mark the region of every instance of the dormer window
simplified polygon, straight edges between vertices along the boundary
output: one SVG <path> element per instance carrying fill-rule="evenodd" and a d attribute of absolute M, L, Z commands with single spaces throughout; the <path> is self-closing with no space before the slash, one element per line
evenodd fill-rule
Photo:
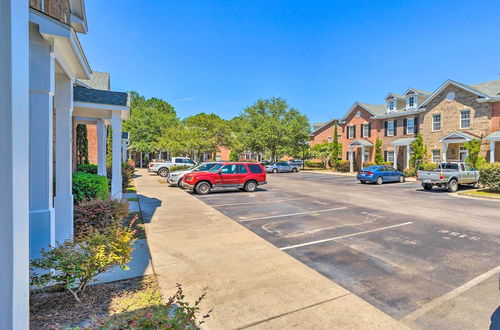
<path fill-rule="evenodd" d="M 411 108 L 415 106 L 415 96 L 410 96 L 408 99 L 408 103 L 407 103 L 409 108 Z"/>
<path fill-rule="evenodd" d="M 394 100 L 390 100 L 389 102 L 388 100 L 388 111 L 394 111 L 395 109 L 395 102 Z"/>

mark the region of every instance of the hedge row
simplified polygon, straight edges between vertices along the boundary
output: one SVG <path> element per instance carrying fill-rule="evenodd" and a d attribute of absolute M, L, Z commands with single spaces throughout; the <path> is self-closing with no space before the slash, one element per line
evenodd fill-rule
<path fill-rule="evenodd" d="M 500 162 L 495 162 L 497 163 L 492 163 L 484 165 L 480 169 L 480 183 L 491 191 L 494 192 L 500 193 Z"/>
<path fill-rule="evenodd" d="M 75 205 L 85 200 L 98 199 L 109 199 L 109 181 L 107 177 L 101 176 L 94 174 L 82 172 L 74 172 L 73 175 L 73 185 L 72 187 Z"/>

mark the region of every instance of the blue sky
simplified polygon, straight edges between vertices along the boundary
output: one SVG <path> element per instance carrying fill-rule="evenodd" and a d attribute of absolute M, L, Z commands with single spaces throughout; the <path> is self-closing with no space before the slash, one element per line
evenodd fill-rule
<path fill-rule="evenodd" d="M 203 112 L 213 112 L 228 120 L 259 99 L 278 95 L 307 115 L 311 122 L 326 121 L 343 115 L 355 101 L 380 104 L 389 91 L 403 93 L 409 86 L 432 91 L 448 78 L 471 84 L 500 78 L 500 3 L 495 1 L 350 1 L 198 0 L 150 0 L 144 1 L 86 0 L 89 34 L 79 36 L 93 70 L 110 72 L 112 89 L 119 91 L 135 90 L 148 97 L 159 97 L 171 103 L 181 117 Z"/>

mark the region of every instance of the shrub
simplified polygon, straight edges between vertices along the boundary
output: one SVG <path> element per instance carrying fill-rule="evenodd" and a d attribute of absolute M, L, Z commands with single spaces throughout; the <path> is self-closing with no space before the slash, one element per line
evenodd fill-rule
<path fill-rule="evenodd" d="M 320 161 L 306 161 L 305 163 L 306 167 L 315 168 L 322 168 L 324 167 L 324 163 Z"/>
<path fill-rule="evenodd" d="M 124 271 L 128 269 L 126 265 L 131 259 L 131 254 L 133 249 L 134 237 L 135 232 L 131 228 L 133 221 L 130 226 L 122 228 L 118 227 L 111 227 L 102 233 L 97 232 L 90 236 L 84 239 L 67 240 L 63 243 L 47 251 L 42 250 L 41 257 L 31 261 L 31 268 L 32 272 L 31 281 L 31 285 L 41 285 L 54 284 L 58 286 L 62 286 L 70 292 L 78 303 L 80 302 L 79 295 L 96 276 L 107 271 L 115 266 L 120 266 Z M 43 274 L 36 274 L 37 270 L 44 270 Z"/>
<path fill-rule="evenodd" d="M 419 170 L 428 171 L 433 171 L 437 170 L 438 166 L 438 164 L 436 163 L 421 163 L 418 168 Z"/>
<path fill-rule="evenodd" d="M 349 172 L 350 170 L 350 161 L 346 160 L 342 160 L 341 162 L 340 160 L 337 166 L 337 170 L 341 172 Z M 354 167 L 355 167 L 355 162 L 354 165 L 353 163 Z"/>
<path fill-rule="evenodd" d="M 372 166 L 376 166 L 377 164 L 373 162 L 364 162 L 363 164 L 363 168 Z"/>
<path fill-rule="evenodd" d="M 131 164 L 127 163 L 122 163 L 122 189 L 123 189 L 127 188 L 133 176 L 135 169 Z M 107 170 L 107 176 L 109 180 L 109 184 L 111 184 L 112 176 L 112 167 L 108 167 Z"/>
<path fill-rule="evenodd" d="M 109 182 L 108 178 L 94 174 L 87 173 L 83 172 L 74 172 L 73 175 L 73 183 L 72 188 L 74 199 L 75 205 L 85 200 L 98 199 L 109 199 Z"/>
<path fill-rule="evenodd" d="M 378 165 L 387 165 L 392 166 L 395 164 L 392 162 L 382 162 Z"/>
<path fill-rule="evenodd" d="M 403 172 L 405 177 L 412 177 L 416 175 L 416 170 L 414 168 L 410 168 L 408 169 L 404 169 Z"/>
<path fill-rule="evenodd" d="M 235 151 L 231 150 L 229 156 L 229 161 L 239 161 L 239 153 Z"/>
<path fill-rule="evenodd" d="M 500 162 L 495 162 L 497 163 L 487 164 L 483 165 L 480 169 L 480 183 L 489 189 L 490 191 L 500 193 Z"/>
<path fill-rule="evenodd" d="M 77 167 L 77 171 L 79 172 L 83 172 L 93 174 L 97 174 L 98 168 L 99 167 L 95 164 L 78 164 Z"/>
<path fill-rule="evenodd" d="M 137 167 L 136 166 L 136 164 L 135 160 L 131 159 L 128 159 L 126 163 L 127 163 L 127 165 L 133 168 Z"/>
<path fill-rule="evenodd" d="M 191 166 L 173 166 L 169 168 L 170 173 L 171 172 L 179 170 L 184 170 L 190 167 Z"/>
<path fill-rule="evenodd" d="M 120 224 L 121 220 L 125 218 L 128 214 L 128 203 L 114 199 L 105 200 L 95 199 L 94 200 L 84 201 L 74 207 L 74 228 L 75 236 L 81 238 L 90 236 L 95 232 L 99 232 L 101 233 L 111 226 L 116 226 Z"/>
<path fill-rule="evenodd" d="M 169 298 L 166 304 L 138 310 L 112 316 L 107 318 L 95 319 L 87 329 L 91 330 L 118 329 L 199 329 L 209 316 L 212 310 L 209 311 L 198 320 L 199 306 L 207 293 L 203 293 L 194 303 L 192 307 L 186 300 L 181 284 L 177 284 L 177 291 L 173 296 Z"/>

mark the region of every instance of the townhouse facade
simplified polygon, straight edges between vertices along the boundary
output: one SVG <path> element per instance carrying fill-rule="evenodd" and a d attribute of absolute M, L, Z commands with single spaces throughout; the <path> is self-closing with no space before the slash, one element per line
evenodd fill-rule
<path fill-rule="evenodd" d="M 338 123 L 339 140 L 342 145 L 342 160 L 350 161 L 350 171 L 359 170 L 365 163 L 374 162 L 376 139 L 380 140 L 384 161 L 392 163 L 399 170 L 409 168 L 409 161 L 412 154 L 411 145 L 421 132 L 427 151 L 426 159 L 431 161 L 448 160 L 465 160 L 468 155 L 464 143 L 476 139 L 481 139 L 481 155 L 489 162 L 500 161 L 500 79 L 473 85 L 468 85 L 451 80 L 447 80 L 432 93 L 411 87 L 403 94 L 389 93 L 385 99 L 385 103 L 378 105 L 356 102 Z M 331 142 L 335 121 L 333 120 L 314 131 L 311 138 L 310 145 L 327 141 Z"/>

